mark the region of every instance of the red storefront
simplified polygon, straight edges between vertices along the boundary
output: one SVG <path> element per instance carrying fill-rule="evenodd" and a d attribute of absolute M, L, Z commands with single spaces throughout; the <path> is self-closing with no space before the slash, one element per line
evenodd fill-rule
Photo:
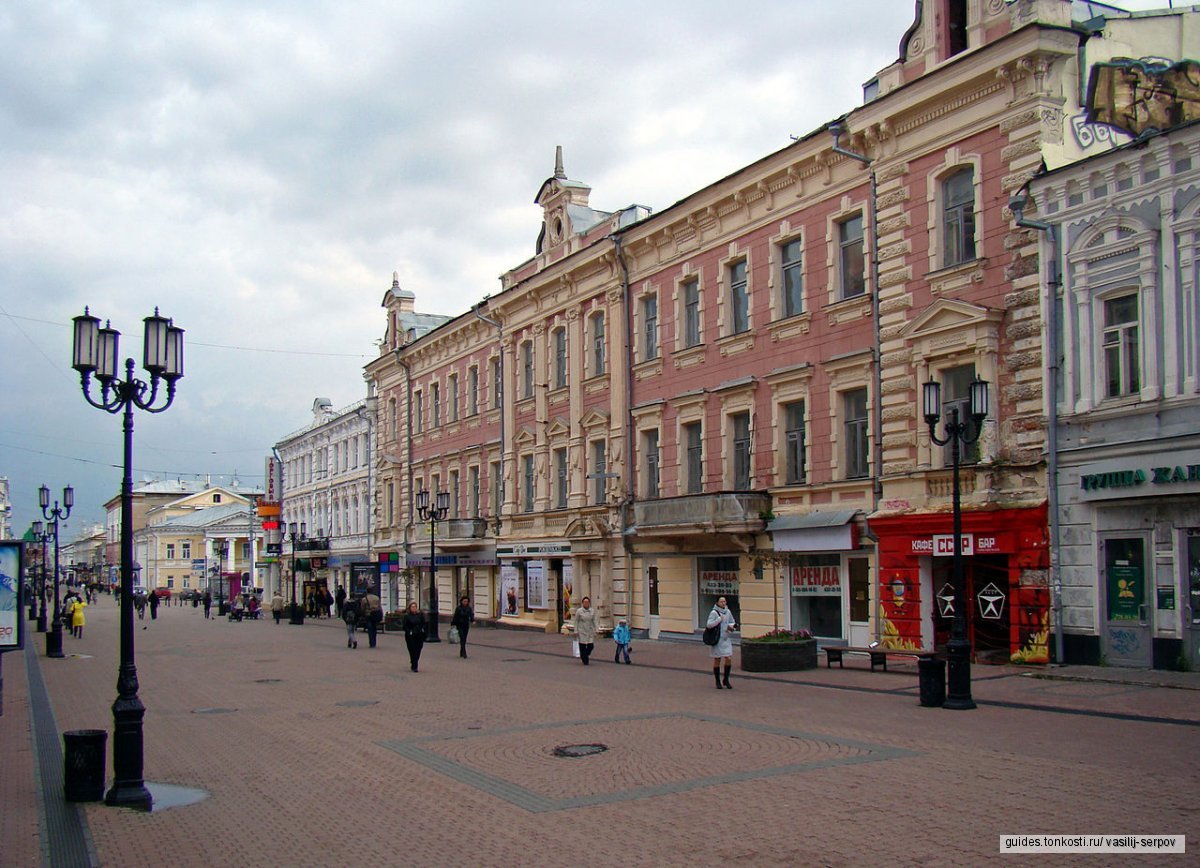
<path fill-rule="evenodd" d="M 968 636 L 977 662 L 1048 663 L 1050 627 L 1049 554 L 1046 506 L 1036 508 L 965 511 L 962 516 L 964 574 L 966 587 Z M 877 517 L 868 521 L 879 542 L 879 634 L 886 647 L 920 649 L 943 648 L 948 640 L 954 614 L 953 517 L 948 513 Z"/>

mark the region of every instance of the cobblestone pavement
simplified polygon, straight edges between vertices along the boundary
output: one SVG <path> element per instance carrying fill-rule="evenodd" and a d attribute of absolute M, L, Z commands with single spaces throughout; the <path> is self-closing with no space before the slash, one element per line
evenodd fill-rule
<path fill-rule="evenodd" d="M 149 782 L 203 789 L 208 799 L 147 814 L 91 803 L 82 811 L 99 865 L 424 865 L 710 865 L 969 865 L 1022 859 L 999 854 L 1001 834 L 1186 834 L 1193 854 L 1199 845 L 1200 693 L 1154 685 L 1152 672 L 1128 682 L 1031 677 L 1013 667 L 974 667 L 978 710 L 957 712 L 919 707 L 915 665 L 871 674 L 864 659 L 833 669 L 753 677 L 734 672 L 732 691 L 714 690 L 706 649 L 698 644 L 634 641 L 632 666 L 612 664 L 611 645 L 600 639 L 592 666 L 582 667 L 563 637 L 476 628 L 466 661 L 448 644 L 426 646 L 419 673 L 410 672 L 402 638 L 381 633 L 378 648 L 349 650 L 341 623 L 206 622 L 200 609 L 163 607 L 157 620 L 135 621 L 140 695 L 145 705 L 145 775 Z M 40 864 L 39 803 L 23 655 L 6 655 L 4 716 L 0 718 L 0 827 L 5 867 Z M 118 656 L 116 607 L 107 599 L 90 609 L 84 639 L 64 638 L 66 660 L 38 658 L 59 730 L 110 727 Z M 556 747 L 595 744 L 608 749 L 581 757 L 556 757 Z M 1200 676 L 1186 676 L 1172 687 L 1200 688 Z M 1080 857 L 1078 864 L 1103 864 L 1113 857 Z"/>

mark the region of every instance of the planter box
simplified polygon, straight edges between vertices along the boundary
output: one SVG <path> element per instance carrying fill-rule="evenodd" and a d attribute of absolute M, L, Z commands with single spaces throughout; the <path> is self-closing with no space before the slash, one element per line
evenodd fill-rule
<path fill-rule="evenodd" d="M 757 642 L 745 640 L 741 643 L 741 670 L 751 672 L 799 671 L 817 668 L 817 643 L 815 639 L 790 642 Z"/>

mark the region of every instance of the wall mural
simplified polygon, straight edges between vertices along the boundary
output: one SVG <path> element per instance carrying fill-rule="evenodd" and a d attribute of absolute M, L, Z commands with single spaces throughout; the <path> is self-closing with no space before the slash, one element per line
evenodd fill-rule
<path fill-rule="evenodd" d="M 1109 125 L 1136 137 L 1148 132 L 1160 131 L 1200 118 L 1200 62 L 1187 60 L 1175 63 L 1155 58 L 1140 60 L 1118 58 L 1111 62 L 1094 64 L 1090 72 L 1086 104 L 1088 122 Z"/>

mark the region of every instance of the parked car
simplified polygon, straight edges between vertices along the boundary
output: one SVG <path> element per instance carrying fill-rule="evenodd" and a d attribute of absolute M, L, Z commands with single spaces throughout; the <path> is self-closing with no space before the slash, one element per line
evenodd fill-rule
<path fill-rule="evenodd" d="M 170 599 L 172 595 L 171 589 L 167 588 L 157 588 L 154 592 L 159 598 L 160 600 L 165 601 Z"/>

